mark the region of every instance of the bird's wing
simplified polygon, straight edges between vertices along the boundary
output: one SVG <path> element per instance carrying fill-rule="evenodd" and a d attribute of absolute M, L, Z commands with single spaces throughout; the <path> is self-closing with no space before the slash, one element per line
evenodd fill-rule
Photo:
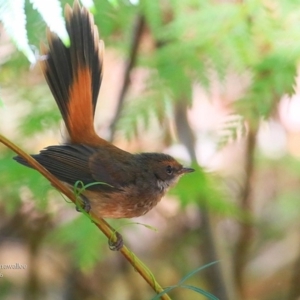
<path fill-rule="evenodd" d="M 98 184 L 87 187 L 86 189 L 102 191 L 116 191 L 116 189 L 122 189 L 130 180 L 130 175 L 124 172 L 118 163 L 114 163 L 111 157 L 106 157 L 111 152 L 107 149 L 98 149 L 83 145 L 73 145 L 69 144 L 67 145 L 50 146 L 44 149 L 38 154 L 31 156 L 35 159 L 51 173 L 60 180 L 74 186 L 76 182 L 81 181 L 85 185 L 92 183 L 98 182 Z M 29 167 L 32 167 L 22 158 L 18 156 L 14 158 L 20 163 Z"/>

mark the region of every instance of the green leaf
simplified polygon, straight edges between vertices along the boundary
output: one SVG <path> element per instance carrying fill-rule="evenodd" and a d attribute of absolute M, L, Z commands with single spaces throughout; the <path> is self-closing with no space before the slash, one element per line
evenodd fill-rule
<path fill-rule="evenodd" d="M 215 300 L 219 300 L 219 299 L 210 293 L 200 288 L 194 286 L 188 285 L 183 285 L 183 282 L 190 278 L 198 272 L 213 265 L 214 264 L 218 263 L 218 261 L 215 261 L 200 267 L 195 270 L 192 271 L 184 277 L 178 282 L 178 284 L 165 288 L 164 291 L 158 294 L 150 300 L 156 300 L 160 298 L 163 295 L 171 291 L 176 288 L 184 288 L 189 289 L 205 296 L 209 299 Z"/>
<path fill-rule="evenodd" d="M 197 273 L 217 263 L 219 263 L 219 261 L 216 261 L 209 263 L 194 270 L 189 273 L 179 281 L 178 285 L 182 285 L 183 281 L 184 282 L 193 276 Z"/>

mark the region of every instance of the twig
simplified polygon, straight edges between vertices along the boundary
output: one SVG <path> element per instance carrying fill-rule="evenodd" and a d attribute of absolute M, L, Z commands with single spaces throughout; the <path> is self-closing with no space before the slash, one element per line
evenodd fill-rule
<path fill-rule="evenodd" d="M 72 202 L 76 204 L 78 200 L 75 194 L 70 190 L 61 182 L 53 175 L 28 154 L 21 149 L 6 138 L 0 134 L 0 142 L 5 145 L 17 154 L 23 158 L 36 170 L 40 173 L 57 189 L 68 197 Z M 124 246 L 119 250 L 122 254 L 134 268 L 145 280 L 153 289 L 157 294 L 163 292 L 164 290 L 157 282 L 152 274 L 145 266 L 138 257 L 125 246 Z M 105 234 L 110 241 L 115 242 L 117 241 L 116 232 L 104 219 L 100 218 L 94 214 L 90 212 L 89 216 L 93 221 L 98 228 Z M 171 300 L 171 298 L 166 294 L 160 297 L 163 300 Z"/>

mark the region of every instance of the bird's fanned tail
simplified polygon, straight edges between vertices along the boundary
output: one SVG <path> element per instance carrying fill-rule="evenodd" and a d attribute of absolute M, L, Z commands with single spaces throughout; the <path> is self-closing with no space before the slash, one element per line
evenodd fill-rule
<path fill-rule="evenodd" d="M 104 46 L 103 42 L 99 40 L 98 30 L 94 23 L 93 17 L 86 8 L 80 6 L 76 0 L 72 9 L 68 4 L 65 9 L 66 25 L 70 40 L 70 47 L 66 47 L 56 34 L 47 31 L 48 48 L 42 44 L 41 51 L 44 58 L 41 62 L 42 69 L 49 86 L 59 108 L 67 128 L 69 136 L 69 142 L 77 144 L 84 143 L 88 145 L 92 145 L 102 143 L 106 144 L 107 142 L 99 137 L 95 132 L 93 123 L 94 119 L 94 115 L 102 77 L 102 59 Z"/>

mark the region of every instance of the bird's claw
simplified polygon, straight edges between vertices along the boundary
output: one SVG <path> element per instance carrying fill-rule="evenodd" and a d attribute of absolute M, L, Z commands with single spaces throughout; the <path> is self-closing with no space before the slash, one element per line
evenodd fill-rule
<path fill-rule="evenodd" d="M 85 196 L 81 195 L 82 202 L 81 207 L 81 208 L 76 205 L 76 209 L 79 213 L 80 212 L 83 210 L 88 213 L 90 212 L 91 208 L 90 202 L 89 201 Z"/>
<path fill-rule="evenodd" d="M 117 232 L 114 232 L 114 236 L 117 238 L 113 240 L 113 237 L 109 239 L 108 243 L 109 245 L 109 249 L 113 251 L 118 251 L 122 248 L 124 243 L 123 244 L 123 239 L 121 234 Z"/>

